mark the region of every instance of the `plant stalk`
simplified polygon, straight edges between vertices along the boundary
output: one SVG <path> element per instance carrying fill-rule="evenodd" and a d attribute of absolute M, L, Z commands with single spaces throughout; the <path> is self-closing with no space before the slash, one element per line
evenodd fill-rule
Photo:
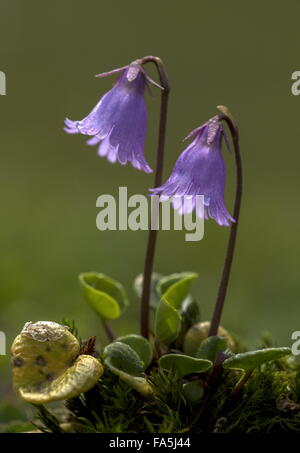
<path fill-rule="evenodd" d="M 244 373 L 244 374 L 239 380 L 231 392 L 230 396 L 229 397 L 231 400 L 236 399 L 241 392 L 246 383 L 249 379 L 251 376 L 253 372 L 253 369 Z"/>
<path fill-rule="evenodd" d="M 231 133 L 235 156 L 236 172 L 236 190 L 234 206 L 233 217 L 236 223 L 232 223 L 225 258 L 223 269 L 212 319 L 210 327 L 209 336 L 213 336 L 217 335 L 223 309 L 228 286 L 230 274 L 233 258 L 236 241 L 242 195 L 243 179 L 242 166 L 239 142 L 239 131 L 228 109 L 222 106 L 220 109 L 224 114 L 218 116 L 220 121 L 224 120 L 227 124 Z"/>
<path fill-rule="evenodd" d="M 163 63 L 160 58 L 151 56 L 146 56 L 136 62 L 142 65 L 151 62 L 155 64 L 159 75 L 161 85 L 163 89 L 161 93 L 160 117 L 159 124 L 158 144 L 157 148 L 156 165 L 154 187 L 159 187 L 162 183 L 162 181 L 164 154 L 167 118 L 168 100 L 170 86 L 167 74 Z M 140 325 L 141 335 L 148 339 L 149 336 L 149 304 L 151 285 L 151 281 L 157 237 L 157 230 L 150 227 L 144 265 L 143 282 L 143 286 L 141 300 L 141 312 Z"/>
<path fill-rule="evenodd" d="M 109 341 L 112 342 L 116 339 L 116 338 L 115 334 L 114 334 L 112 329 L 108 323 L 103 319 L 102 318 L 102 322 L 103 328 Z"/>

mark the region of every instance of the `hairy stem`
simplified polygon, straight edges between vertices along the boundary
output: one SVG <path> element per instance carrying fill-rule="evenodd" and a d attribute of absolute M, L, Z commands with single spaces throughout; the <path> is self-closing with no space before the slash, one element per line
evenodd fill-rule
<path fill-rule="evenodd" d="M 242 173 L 242 166 L 239 143 L 239 134 L 238 129 L 231 115 L 227 109 L 221 106 L 220 110 L 225 113 L 219 116 L 220 121 L 224 120 L 227 124 L 231 133 L 234 150 L 236 167 L 236 190 L 233 216 L 236 223 L 232 223 L 228 243 L 220 284 L 210 327 L 209 336 L 216 336 L 220 322 L 222 313 L 230 276 L 231 267 L 233 259 L 237 233 L 239 217 L 241 203 L 243 182 Z"/>
<path fill-rule="evenodd" d="M 162 183 L 162 178 L 165 142 L 167 117 L 168 99 L 170 88 L 168 77 L 162 61 L 158 57 L 146 56 L 139 60 L 138 63 L 142 65 L 150 62 L 155 64 L 157 69 L 162 87 L 161 98 L 160 115 L 158 141 L 156 161 L 156 165 L 154 187 L 159 187 Z M 140 323 L 141 335 L 148 339 L 149 334 L 149 305 L 151 282 L 156 244 L 157 236 L 157 230 L 150 227 L 146 252 L 143 277 L 143 287 L 141 299 L 141 314 Z"/>

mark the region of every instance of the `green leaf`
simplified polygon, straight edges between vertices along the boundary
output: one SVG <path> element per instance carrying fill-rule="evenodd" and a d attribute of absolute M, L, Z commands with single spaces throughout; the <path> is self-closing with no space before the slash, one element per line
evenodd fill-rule
<path fill-rule="evenodd" d="M 188 295 L 192 281 L 198 277 L 198 274 L 190 272 L 183 272 L 170 275 L 161 279 L 158 284 L 158 291 L 163 299 L 165 299 L 170 305 L 176 309 L 180 309 L 181 305 Z"/>
<path fill-rule="evenodd" d="M 174 308 L 164 300 L 161 300 L 157 308 L 155 316 L 154 326 L 155 336 L 157 341 L 164 343 L 169 343 L 176 339 L 180 331 L 181 325 L 181 317 L 177 310 Z"/>
<path fill-rule="evenodd" d="M 280 348 L 270 348 L 242 353 L 237 354 L 227 359 L 223 363 L 223 367 L 227 369 L 233 369 L 242 370 L 246 372 L 250 371 L 264 363 L 275 360 L 277 360 L 291 353 L 291 349 L 286 347 Z"/>
<path fill-rule="evenodd" d="M 187 332 L 184 338 L 183 345 L 183 352 L 191 356 L 196 356 L 198 350 L 202 342 L 208 337 L 210 328 L 210 322 L 205 321 L 196 324 L 191 327 Z M 234 342 L 231 336 L 226 329 L 221 326 L 219 326 L 217 334 L 218 337 L 224 337 L 226 340 L 229 348 L 232 349 L 234 348 Z"/>
<path fill-rule="evenodd" d="M 138 355 L 144 364 L 144 369 L 146 369 L 150 364 L 152 360 L 153 356 L 153 350 L 152 346 L 148 340 L 143 337 L 139 335 L 133 334 L 129 334 L 131 335 L 128 335 L 117 338 L 117 341 L 120 342 L 124 343 L 130 346 Z"/>
<path fill-rule="evenodd" d="M 163 368 L 169 370 L 174 370 L 178 372 L 182 376 L 195 373 L 201 373 L 207 371 L 214 364 L 210 360 L 200 359 L 195 358 L 191 357 L 181 354 L 166 354 L 159 359 L 159 365 Z"/>
<path fill-rule="evenodd" d="M 158 291 L 161 296 L 161 300 L 158 305 L 155 316 L 154 328 L 156 339 L 161 342 L 169 343 L 176 339 L 181 329 L 181 316 L 178 310 L 180 309 L 181 305 L 188 295 L 191 283 L 198 275 L 194 273 L 187 272 L 179 274 L 174 274 L 162 278 L 159 282 L 157 287 Z"/>
<path fill-rule="evenodd" d="M 225 351 L 228 347 L 226 339 L 223 337 L 216 336 L 212 336 L 203 340 L 198 349 L 196 355 L 197 358 L 200 358 L 210 360 L 214 362 L 216 358 L 218 353 L 221 351 Z"/>
<path fill-rule="evenodd" d="M 92 272 L 87 273 L 83 273 L 79 275 L 79 280 L 80 284 L 83 289 L 86 299 L 91 306 L 102 319 L 109 320 L 117 319 L 122 313 L 128 305 L 127 297 L 123 287 L 120 283 L 103 274 Z"/>
<path fill-rule="evenodd" d="M 133 376 L 137 376 L 141 375 L 144 369 L 144 365 L 138 354 L 127 344 L 117 341 L 116 341 L 106 346 L 103 352 L 104 359 L 106 364 L 108 365 L 110 369 L 116 369 L 119 371 L 121 371 Z"/>
<path fill-rule="evenodd" d="M 195 298 L 194 298 L 190 295 L 188 295 L 183 302 L 181 308 L 180 313 L 182 317 L 182 320 L 188 330 L 192 325 L 193 325 L 201 321 L 201 315 L 199 305 L 196 300 Z"/>
<path fill-rule="evenodd" d="M 157 286 L 158 282 L 162 279 L 162 275 L 154 272 L 151 277 L 150 302 L 150 307 L 155 310 L 160 300 L 160 294 L 158 293 Z M 140 274 L 135 278 L 134 283 L 134 289 L 136 293 L 139 298 L 142 296 L 143 282 L 143 274 Z"/>
<path fill-rule="evenodd" d="M 116 374 L 122 380 L 128 384 L 132 388 L 136 390 L 146 397 L 150 396 L 153 392 L 152 388 L 147 381 L 142 375 L 144 365 L 137 353 L 127 344 L 117 341 L 116 341 L 105 347 L 103 354 L 105 363 L 112 373 Z"/>
<path fill-rule="evenodd" d="M 186 400 L 193 404 L 195 404 L 199 402 L 202 398 L 204 393 L 203 383 L 199 380 L 194 380 L 189 382 L 188 382 L 183 385 L 183 395 Z"/>

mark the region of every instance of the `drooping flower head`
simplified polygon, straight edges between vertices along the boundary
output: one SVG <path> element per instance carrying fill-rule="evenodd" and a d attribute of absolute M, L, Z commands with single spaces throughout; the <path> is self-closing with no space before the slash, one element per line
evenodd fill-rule
<path fill-rule="evenodd" d="M 109 75 L 115 72 L 120 72 L 120 76 L 117 82 L 112 89 L 105 94 L 91 112 L 82 121 L 72 121 L 69 119 L 65 119 L 65 132 L 72 134 L 82 134 L 91 136 L 87 143 L 90 145 L 98 145 L 98 156 L 106 156 L 111 163 L 119 162 L 124 166 L 127 162 L 131 162 L 132 166 L 147 173 L 153 172 L 146 161 L 144 155 L 144 148 L 147 126 L 147 112 L 144 98 L 144 94 L 148 78 L 142 67 L 136 61 L 128 66 L 98 76 L 104 76 Z"/>
<path fill-rule="evenodd" d="M 161 186 L 150 190 L 151 194 L 155 195 L 159 195 L 162 200 L 174 197 L 172 201 L 174 208 L 181 214 L 192 212 L 196 207 L 196 195 L 204 195 L 204 217 L 214 219 L 220 226 L 229 226 L 231 222 L 235 222 L 225 207 L 224 197 L 224 193 L 226 178 L 226 172 L 225 165 L 221 151 L 223 137 L 227 143 L 225 132 L 218 116 L 215 116 L 206 123 L 193 131 L 185 139 L 194 137 L 193 141 L 181 154 L 176 163 L 168 180 Z"/>

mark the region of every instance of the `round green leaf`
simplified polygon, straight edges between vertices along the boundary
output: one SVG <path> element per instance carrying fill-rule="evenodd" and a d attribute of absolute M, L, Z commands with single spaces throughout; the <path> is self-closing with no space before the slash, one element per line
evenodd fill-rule
<path fill-rule="evenodd" d="M 181 354 L 166 354 L 159 359 L 159 365 L 163 368 L 169 370 L 174 370 L 178 372 L 182 376 L 195 373 L 201 373 L 207 371 L 213 365 L 211 361 L 203 359 L 199 359 Z"/>
<path fill-rule="evenodd" d="M 151 345 L 147 339 L 139 335 L 133 334 L 129 334 L 131 335 L 128 335 L 117 338 L 117 341 L 120 342 L 124 343 L 130 346 L 138 355 L 144 364 L 144 369 L 146 369 L 150 364 L 152 360 L 153 356 L 153 349 Z"/>
<path fill-rule="evenodd" d="M 223 337 L 216 336 L 212 336 L 203 340 L 198 349 L 196 355 L 197 358 L 201 358 L 210 360 L 214 362 L 217 356 L 217 354 L 221 351 L 225 351 L 228 347 L 226 339 Z"/>
<path fill-rule="evenodd" d="M 167 301 L 170 305 L 176 309 L 179 309 L 189 293 L 190 287 L 193 280 L 198 277 L 198 274 L 189 272 L 183 272 L 164 277 L 159 281 L 158 286 L 158 290 L 162 298 Z"/>
<path fill-rule="evenodd" d="M 127 344 L 117 341 L 115 341 L 104 348 L 103 355 L 106 363 L 112 371 L 114 370 L 118 370 L 134 376 L 138 376 L 142 374 L 144 367 L 143 363 L 137 353 Z"/>
<path fill-rule="evenodd" d="M 174 274 L 162 278 L 157 285 L 157 289 L 161 297 L 161 298 L 156 311 L 154 327 L 156 339 L 161 342 L 169 343 L 176 339 L 181 329 L 181 316 L 178 310 L 179 310 L 184 300 L 187 298 L 191 283 L 198 275 L 194 273 L 187 272 L 179 274 Z"/>
<path fill-rule="evenodd" d="M 152 387 L 142 375 L 144 365 L 137 353 L 127 344 L 117 341 L 116 341 L 106 346 L 103 353 L 105 365 L 122 380 L 128 384 L 132 388 L 140 392 L 143 396 L 147 397 L 153 393 Z"/>
<path fill-rule="evenodd" d="M 280 348 L 268 348 L 260 350 L 241 353 L 235 355 L 227 359 L 223 363 L 223 367 L 227 369 L 234 369 L 246 371 L 250 371 L 264 363 L 275 360 L 277 360 L 291 353 L 291 349 L 286 347 Z"/>
<path fill-rule="evenodd" d="M 79 280 L 80 284 L 83 289 L 86 299 L 91 306 L 102 319 L 111 320 L 118 318 L 128 305 L 127 297 L 123 287 L 120 283 L 103 274 L 92 272 L 88 273 L 79 274 Z"/>
<path fill-rule="evenodd" d="M 165 343 L 169 343 L 176 339 L 180 331 L 181 325 L 181 317 L 177 310 L 174 308 L 164 300 L 161 300 L 157 308 L 155 316 L 154 326 L 155 336 L 157 341 Z"/>
<path fill-rule="evenodd" d="M 195 381 L 188 382 L 183 385 L 183 394 L 186 400 L 193 404 L 195 404 L 199 402 L 202 398 L 204 393 L 203 383 L 199 380 L 193 380 Z"/>

